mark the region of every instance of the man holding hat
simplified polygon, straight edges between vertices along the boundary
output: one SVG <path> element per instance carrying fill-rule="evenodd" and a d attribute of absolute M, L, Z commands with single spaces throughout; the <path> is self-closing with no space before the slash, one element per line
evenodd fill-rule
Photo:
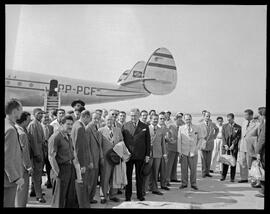
<path fill-rule="evenodd" d="M 43 130 L 41 123 L 41 120 L 43 116 L 44 111 L 43 110 L 39 108 L 35 108 L 33 111 L 34 120 L 30 122 L 28 126 L 28 130 L 30 141 L 30 146 L 31 150 L 30 153 L 30 157 L 32 160 L 33 165 L 33 169 L 32 180 L 34 185 L 34 189 L 36 194 L 36 199 L 41 203 L 46 203 L 46 202 L 42 195 L 42 191 L 41 187 L 42 181 L 42 173 L 44 165 L 44 154 L 43 149 L 45 141 L 45 138 Z"/>

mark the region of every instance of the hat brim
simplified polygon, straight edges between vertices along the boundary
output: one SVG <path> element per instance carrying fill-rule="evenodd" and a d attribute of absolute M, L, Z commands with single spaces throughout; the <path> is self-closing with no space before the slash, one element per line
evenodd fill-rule
<path fill-rule="evenodd" d="M 79 103 L 83 106 L 85 106 L 85 103 L 83 101 L 79 100 L 76 100 L 72 102 L 71 105 L 73 107 L 78 103 Z"/>

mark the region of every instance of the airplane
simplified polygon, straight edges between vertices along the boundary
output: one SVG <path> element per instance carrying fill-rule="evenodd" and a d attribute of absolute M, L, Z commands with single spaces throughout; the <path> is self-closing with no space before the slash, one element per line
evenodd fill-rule
<path fill-rule="evenodd" d="M 150 94 L 159 95 L 169 94 L 175 89 L 177 81 L 177 70 L 173 56 L 167 48 L 157 48 L 150 57 L 147 62 L 143 61 L 140 61 L 135 64 L 132 69 L 124 71 L 116 83 L 108 83 L 91 81 L 84 79 L 75 79 L 66 77 L 58 76 L 36 73 L 6 69 L 5 80 L 5 100 L 12 98 L 16 98 L 20 100 L 23 106 L 43 106 L 46 93 L 52 94 L 60 92 L 61 98 L 61 105 L 64 106 L 70 105 L 72 101 L 80 99 L 81 100 L 88 104 L 111 102 L 140 98 L 149 96 Z"/>

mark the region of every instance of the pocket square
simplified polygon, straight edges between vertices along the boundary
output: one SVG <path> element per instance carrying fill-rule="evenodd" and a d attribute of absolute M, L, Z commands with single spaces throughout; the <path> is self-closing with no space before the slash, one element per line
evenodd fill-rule
<path fill-rule="evenodd" d="M 142 130 L 142 131 L 146 131 L 146 128 Z"/>

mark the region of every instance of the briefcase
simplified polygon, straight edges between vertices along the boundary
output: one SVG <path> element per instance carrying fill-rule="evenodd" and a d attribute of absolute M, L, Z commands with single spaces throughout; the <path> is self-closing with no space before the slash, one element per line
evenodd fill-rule
<path fill-rule="evenodd" d="M 251 178 L 251 179 L 263 181 L 265 180 L 265 172 L 260 161 L 258 160 L 254 160 L 252 163 L 251 169 L 249 170 L 249 174 Z"/>

